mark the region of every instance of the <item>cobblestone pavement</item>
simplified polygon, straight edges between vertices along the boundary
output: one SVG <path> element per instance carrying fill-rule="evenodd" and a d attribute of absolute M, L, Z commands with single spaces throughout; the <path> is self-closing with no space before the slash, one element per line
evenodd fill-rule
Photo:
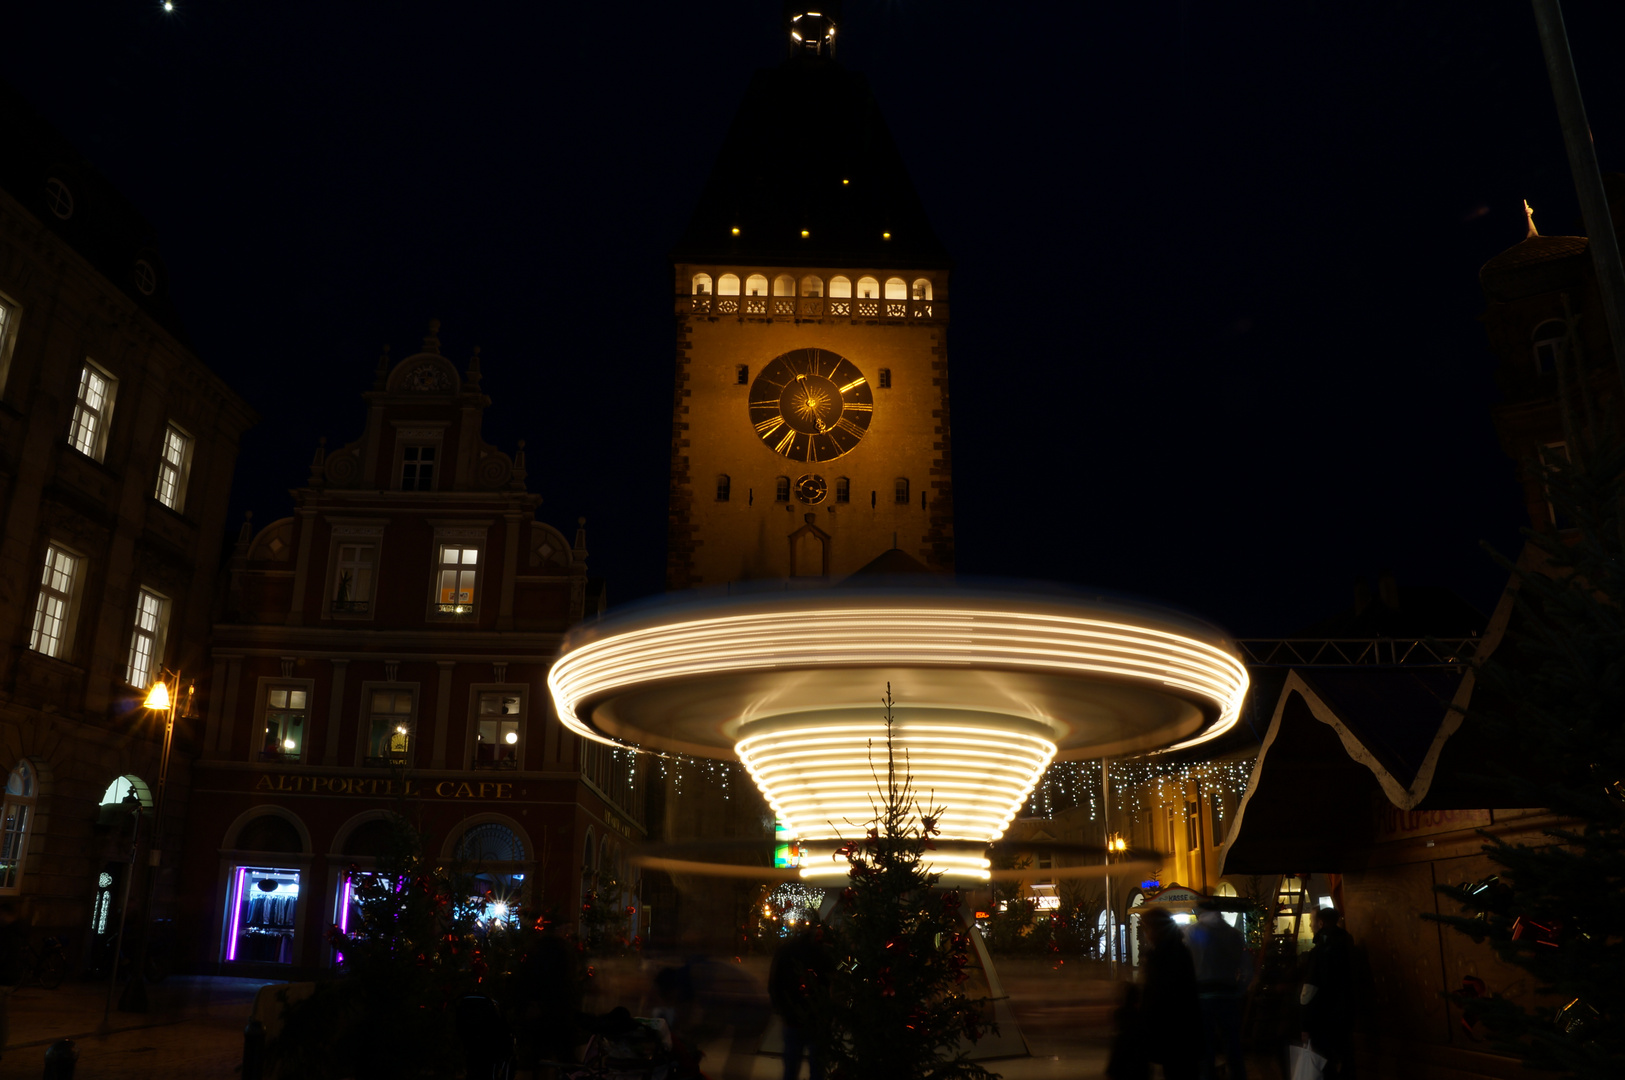
<path fill-rule="evenodd" d="M 103 1032 L 107 984 L 67 983 L 53 992 L 34 987 L 17 990 L 9 999 L 9 1033 L 0 1066 L 0 1079 L 41 1077 L 46 1049 L 59 1038 L 73 1038 L 80 1054 L 75 1080 L 147 1080 L 151 1078 L 231 1078 L 241 1063 L 242 1033 L 255 993 L 266 980 L 187 976 L 176 976 L 149 988 L 149 1012 L 138 1014 L 113 1011 Z"/>

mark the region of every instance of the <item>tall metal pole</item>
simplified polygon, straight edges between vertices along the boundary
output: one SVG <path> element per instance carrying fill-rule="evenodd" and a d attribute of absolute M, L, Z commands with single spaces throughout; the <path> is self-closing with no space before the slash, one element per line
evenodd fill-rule
<path fill-rule="evenodd" d="M 1625 386 L 1625 274 L 1577 78 L 1559 0 L 1531 0 L 1574 181 L 1585 224 L 1619 376 Z"/>
<path fill-rule="evenodd" d="M 1108 760 L 1102 757 L 1102 823 L 1104 856 L 1107 872 L 1103 878 L 1104 900 L 1106 920 L 1106 946 L 1109 978 L 1116 979 L 1116 942 L 1109 868 L 1111 856 L 1111 836 L 1109 822 L 1110 805 Z"/>

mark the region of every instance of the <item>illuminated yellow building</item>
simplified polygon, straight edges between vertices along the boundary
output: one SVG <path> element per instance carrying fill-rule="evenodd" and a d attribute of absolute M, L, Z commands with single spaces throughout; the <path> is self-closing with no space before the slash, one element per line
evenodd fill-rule
<path fill-rule="evenodd" d="M 834 61 L 835 23 L 829 15 L 791 11 L 786 20 L 791 54 L 781 66 L 756 74 L 688 228 L 673 254 L 677 338 L 667 582 L 676 589 L 754 579 L 835 582 L 895 547 L 932 570 L 952 570 L 954 560 L 947 348 L 948 260 L 926 217 L 865 79 Z"/>

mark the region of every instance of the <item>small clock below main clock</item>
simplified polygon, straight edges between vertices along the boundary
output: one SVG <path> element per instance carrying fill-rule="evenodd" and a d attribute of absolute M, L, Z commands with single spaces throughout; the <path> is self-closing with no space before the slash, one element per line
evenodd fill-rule
<path fill-rule="evenodd" d="M 815 504 L 822 502 L 825 498 L 828 490 L 826 481 L 822 476 L 812 475 L 803 475 L 796 480 L 795 487 L 796 498 L 804 503 Z"/>
<path fill-rule="evenodd" d="M 749 419 L 761 441 L 774 452 L 792 460 L 808 462 L 828 461 L 852 451 L 865 436 L 874 412 L 873 395 L 867 379 L 851 361 L 826 349 L 804 348 L 785 353 L 766 364 L 751 385 L 748 402 Z"/>

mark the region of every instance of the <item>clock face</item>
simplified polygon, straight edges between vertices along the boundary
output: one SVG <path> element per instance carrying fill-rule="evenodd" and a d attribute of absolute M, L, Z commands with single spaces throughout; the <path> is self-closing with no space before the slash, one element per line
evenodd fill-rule
<path fill-rule="evenodd" d="M 865 377 L 850 361 L 828 350 L 806 348 L 789 352 L 767 363 L 751 385 L 749 397 L 749 419 L 762 442 L 776 453 L 798 462 L 828 461 L 852 451 L 864 437 L 873 415 L 873 394 Z"/>
<path fill-rule="evenodd" d="M 797 498 L 801 501 L 812 504 L 823 502 L 827 492 L 827 484 L 823 476 L 811 475 L 803 475 L 796 481 L 795 490 Z"/>

